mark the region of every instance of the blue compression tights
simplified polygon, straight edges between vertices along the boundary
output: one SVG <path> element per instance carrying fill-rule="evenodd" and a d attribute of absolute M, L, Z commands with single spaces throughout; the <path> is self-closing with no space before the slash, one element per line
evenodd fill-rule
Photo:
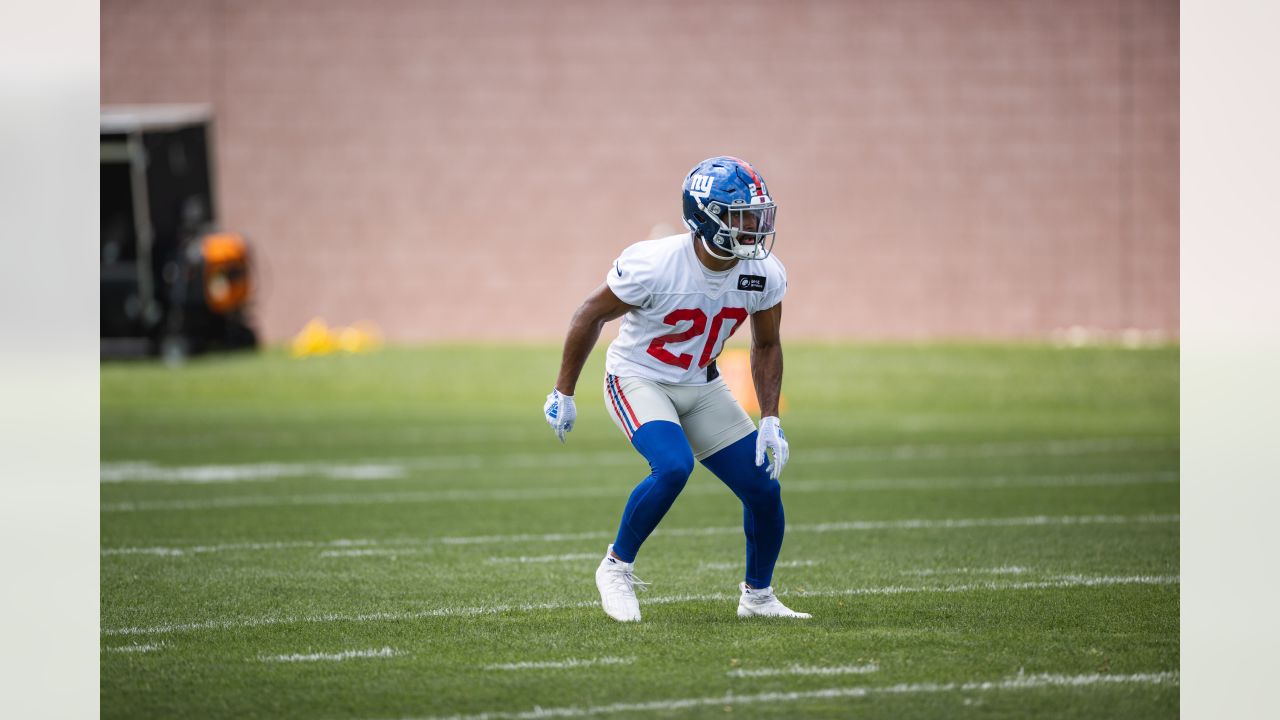
<path fill-rule="evenodd" d="M 754 463 L 756 432 L 752 433 L 704 460 L 703 464 L 728 486 L 743 503 L 746 541 L 746 583 L 755 588 L 769 587 L 783 538 L 785 523 L 779 483 L 769 478 L 767 471 Z M 633 436 L 632 444 L 649 462 L 652 473 L 633 490 L 626 505 L 614 545 L 614 553 L 625 562 L 633 562 L 640 547 L 657 526 L 685 485 L 693 467 L 692 451 L 679 425 L 666 421 L 653 421 L 644 424 Z"/>

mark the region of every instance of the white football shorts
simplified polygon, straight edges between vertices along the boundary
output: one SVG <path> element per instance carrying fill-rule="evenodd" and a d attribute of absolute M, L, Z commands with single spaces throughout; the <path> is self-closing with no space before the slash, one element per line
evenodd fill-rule
<path fill-rule="evenodd" d="M 681 426 L 697 460 L 702 460 L 748 435 L 756 429 L 755 423 L 734 397 L 722 377 L 703 385 L 674 385 L 637 377 L 622 377 L 606 374 L 604 386 L 604 401 L 610 416 L 629 441 L 642 424 L 658 420 L 670 421 Z"/>

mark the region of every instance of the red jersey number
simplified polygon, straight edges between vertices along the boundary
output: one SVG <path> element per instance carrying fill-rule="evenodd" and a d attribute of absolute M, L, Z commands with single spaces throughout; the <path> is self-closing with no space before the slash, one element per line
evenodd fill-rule
<path fill-rule="evenodd" d="M 684 330 L 655 338 L 650 344 L 646 352 L 664 363 L 688 370 L 693 360 L 692 354 L 686 353 L 676 355 L 664 347 L 669 343 L 683 342 L 702 335 L 707 329 L 707 317 L 702 310 L 694 308 L 672 310 L 663 320 L 666 325 L 677 326 L 682 322 L 689 321 L 691 325 Z M 718 354 L 716 347 L 723 324 L 727 321 L 733 322 L 725 336 L 726 341 L 738 328 L 746 318 L 748 314 L 745 308 L 725 307 L 718 312 L 710 323 L 710 331 L 701 353 L 698 364 L 699 368 L 707 366 Z"/>

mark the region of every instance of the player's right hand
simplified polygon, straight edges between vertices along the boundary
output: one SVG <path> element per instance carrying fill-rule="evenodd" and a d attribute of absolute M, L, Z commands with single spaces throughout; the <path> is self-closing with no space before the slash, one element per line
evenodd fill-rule
<path fill-rule="evenodd" d="M 565 435 L 572 430 L 576 419 L 576 408 L 573 396 L 563 394 L 553 388 L 544 405 L 544 417 L 555 432 L 561 442 L 565 442 Z"/>

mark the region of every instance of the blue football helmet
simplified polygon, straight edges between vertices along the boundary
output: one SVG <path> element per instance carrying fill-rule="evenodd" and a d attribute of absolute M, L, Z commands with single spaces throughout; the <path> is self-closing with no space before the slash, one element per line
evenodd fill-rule
<path fill-rule="evenodd" d="M 683 216 L 686 224 L 702 241 L 708 252 L 718 259 L 762 260 L 770 254 L 775 235 L 776 205 L 771 198 L 763 179 L 749 163 L 731 156 L 719 156 L 702 161 L 691 170 L 684 181 L 682 194 Z"/>

